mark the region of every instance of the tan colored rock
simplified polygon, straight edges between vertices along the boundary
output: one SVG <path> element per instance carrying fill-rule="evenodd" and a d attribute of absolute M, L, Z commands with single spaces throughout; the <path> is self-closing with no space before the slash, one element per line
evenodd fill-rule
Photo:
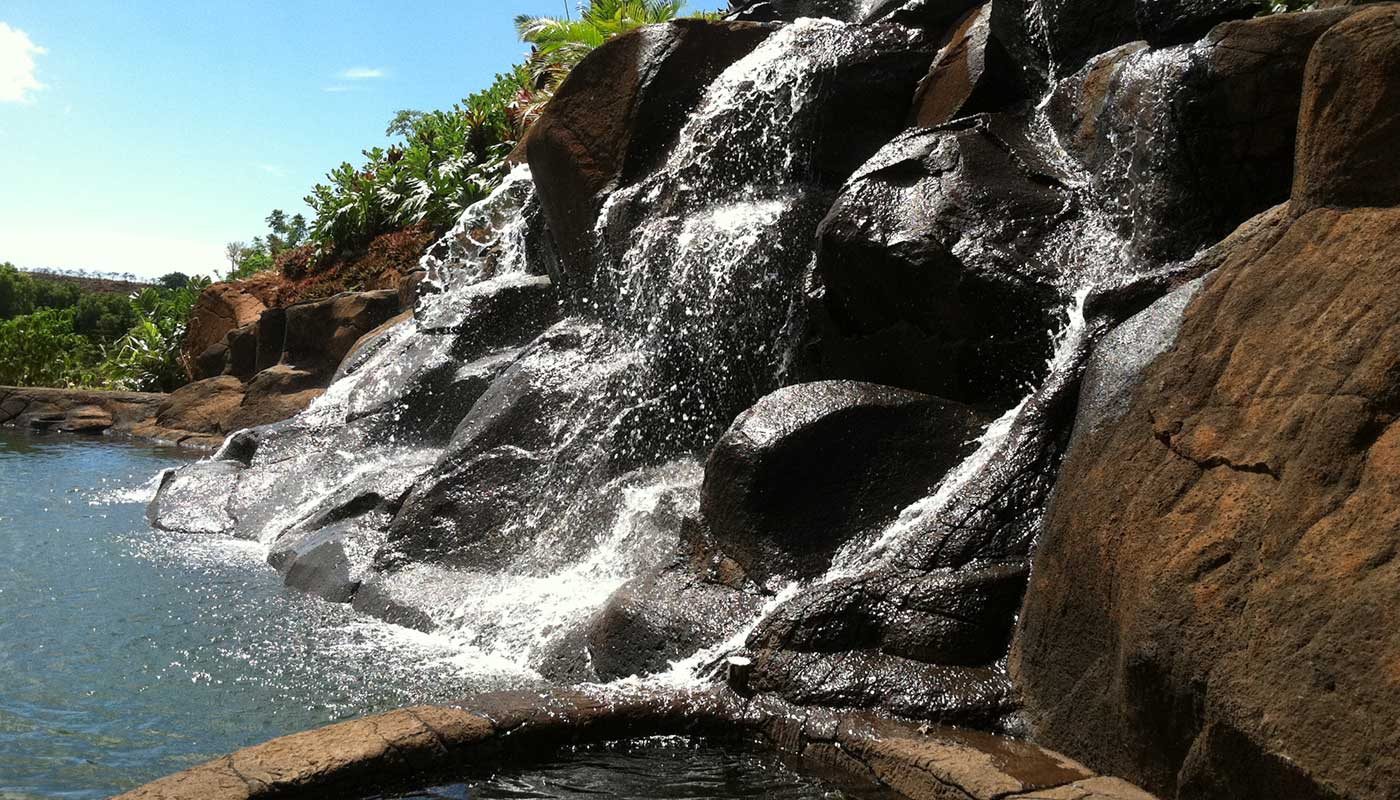
<path fill-rule="evenodd" d="M 239 408 L 244 396 L 243 384 L 233 376 L 220 376 L 187 384 L 168 396 L 158 410 L 154 423 L 157 427 L 169 430 L 208 435 L 227 433 L 227 419 Z"/>
<path fill-rule="evenodd" d="M 285 364 L 280 364 L 258 373 L 245 387 L 238 407 L 232 410 L 224 420 L 224 433 L 287 419 L 299 413 L 324 392 L 328 377 Z"/>
<path fill-rule="evenodd" d="M 911 116 L 914 124 L 921 127 L 933 127 L 973 113 L 998 110 L 1013 102 L 1017 91 L 1014 67 L 990 30 L 991 3 L 987 3 L 968 12 L 958 20 L 917 91 Z"/>
<path fill-rule="evenodd" d="M 1106 773 L 1118 774 L 1169 797 L 1347 798 L 1394 800 L 1400 782 L 1400 589 L 1400 349 L 1400 209 L 1316 210 L 1292 220 L 1268 246 L 1242 248 L 1243 257 L 1227 258 L 1188 307 L 1174 344 L 1148 366 L 1120 417 L 1076 434 L 1047 517 L 1011 660 L 1036 738 Z"/>
<path fill-rule="evenodd" d="M 1293 193 L 1294 209 L 1299 213 L 1321 206 L 1345 208 L 1400 205 L 1400 4 L 1388 3 L 1362 9 L 1328 30 L 1314 46 L 1307 65 L 1299 124 Z"/>
<path fill-rule="evenodd" d="M 1127 782 L 1117 778 L 1100 776 L 1049 789 L 1038 790 L 1023 794 L 1012 795 L 1006 800 L 1155 800 L 1152 795 Z"/>
<path fill-rule="evenodd" d="M 112 427 L 115 421 L 112 413 L 100 405 L 88 404 L 69 410 L 65 415 L 63 422 L 58 425 L 59 429 L 65 432 L 78 433 L 100 433 Z"/>
<path fill-rule="evenodd" d="M 256 322 L 267 307 L 262 299 L 247 291 L 238 283 L 220 283 L 209 286 L 201 293 L 192 310 L 182 350 L 193 381 L 213 376 L 197 370 L 201 360 L 212 365 L 214 358 L 201 359 L 210 348 L 221 344 L 229 332 Z"/>

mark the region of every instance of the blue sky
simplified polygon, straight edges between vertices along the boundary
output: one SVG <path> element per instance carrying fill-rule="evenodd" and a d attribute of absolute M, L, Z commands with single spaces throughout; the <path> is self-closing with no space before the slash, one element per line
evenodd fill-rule
<path fill-rule="evenodd" d="M 561 14 L 566 0 L 464 0 L 414 3 L 245 0 L 236 3 L 135 0 L 5 0 L 0 5 L 0 259 L 25 267 L 53 266 L 158 275 L 168 271 L 209 272 L 224 267 L 223 244 L 263 233 L 263 218 L 274 207 L 303 212 L 302 196 L 331 168 L 384 141 L 384 126 L 396 110 L 443 108 L 480 88 L 526 52 L 512 32 L 515 14 Z M 718 9 L 724 0 L 692 0 L 691 8 Z"/>

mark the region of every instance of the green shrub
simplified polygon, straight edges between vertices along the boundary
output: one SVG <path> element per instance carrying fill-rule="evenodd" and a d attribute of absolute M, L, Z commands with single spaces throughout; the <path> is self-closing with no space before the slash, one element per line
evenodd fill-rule
<path fill-rule="evenodd" d="M 76 312 L 72 309 L 42 309 L 0 323 L 0 384 L 26 386 L 52 386 L 65 387 L 77 385 L 85 366 L 92 361 L 95 350 L 89 340 L 75 332 L 73 323 Z"/>

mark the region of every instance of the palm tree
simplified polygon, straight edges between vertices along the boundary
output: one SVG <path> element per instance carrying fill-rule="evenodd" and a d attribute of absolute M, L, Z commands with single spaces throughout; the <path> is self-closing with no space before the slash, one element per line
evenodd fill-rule
<path fill-rule="evenodd" d="M 515 21 L 519 38 L 534 46 L 529 65 L 537 87 L 543 97 L 549 96 L 568 74 L 586 55 L 612 37 L 644 25 L 669 21 L 676 18 L 685 4 L 684 0 L 589 0 L 577 19 L 561 19 L 545 16 L 519 15 Z"/>

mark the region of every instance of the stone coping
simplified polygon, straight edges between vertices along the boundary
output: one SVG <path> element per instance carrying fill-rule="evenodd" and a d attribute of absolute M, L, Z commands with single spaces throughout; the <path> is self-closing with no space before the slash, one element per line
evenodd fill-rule
<path fill-rule="evenodd" d="M 169 399 L 169 394 L 66 388 L 0 386 L 0 426 L 88 435 L 113 435 L 203 450 L 216 449 L 223 441 L 222 435 L 159 427 L 157 418 L 162 406 Z"/>
<path fill-rule="evenodd" d="M 533 692 L 479 694 L 456 705 L 411 707 L 286 736 L 245 749 L 121 794 L 116 800 L 251 800 L 255 798 L 357 797 L 382 789 L 415 788 L 450 780 L 474 767 L 493 768 L 501 764 L 544 760 L 561 748 L 662 735 L 757 737 L 779 748 L 884 785 L 913 800 L 1155 800 L 1152 796 L 1119 779 L 1099 776 L 1078 763 L 1032 744 L 984 733 L 934 727 L 857 712 L 799 708 L 768 697 L 746 699 L 721 686 L 704 692 L 615 685 Z"/>

